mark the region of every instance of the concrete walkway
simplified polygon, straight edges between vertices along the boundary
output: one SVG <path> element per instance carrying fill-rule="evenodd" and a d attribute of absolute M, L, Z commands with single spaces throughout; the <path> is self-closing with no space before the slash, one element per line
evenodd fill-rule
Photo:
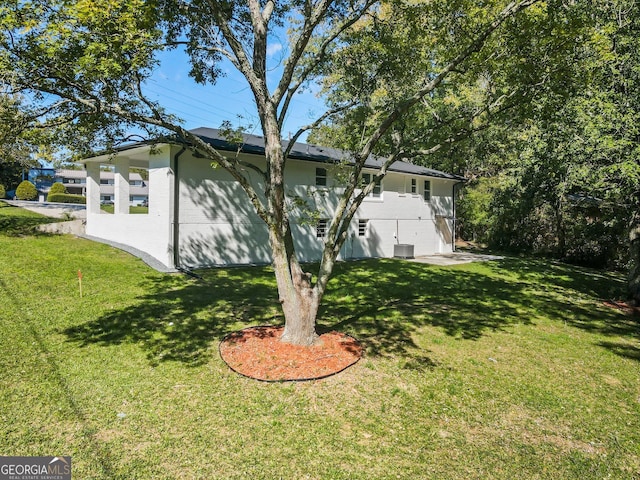
<path fill-rule="evenodd" d="M 86 206 L 79 204 L 60 203 L 48 202 L 25 201 L 17 200 L 2 200 L 10 205 L 23 208 L 45 216 L 56 218 L 65 218 L 65 216 L 73 217 L 73 219 L 86 219 Z"/>
<path fill-rule="evenodd" d="M 425 256 L 421 256 L 411 259 L 411 261 L 428 264 L 444 266 L 462 264 L 474 262 L 478 262 L 498 260 L 504 259 L 503 256 L 480 254 L 465 252 L 452 252 L 454 253 L 427 255 Z"/>

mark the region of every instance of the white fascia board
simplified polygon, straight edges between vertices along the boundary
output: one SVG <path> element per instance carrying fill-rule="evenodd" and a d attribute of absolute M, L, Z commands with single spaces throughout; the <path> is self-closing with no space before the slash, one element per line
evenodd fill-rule
<path fill-rule="evenodd" d="M 152 149 L 156 151 L 169 145 L 167 144 L 156 144 L 154 145 L 144 145 L 120 150 L 116 152 L 99 155 L 81 160 L 76 163 L 85 165 L 86 163 L 114 164 L 117 158 L 129 158 L 131 167 L 148 168 L 150 153 Z"/>

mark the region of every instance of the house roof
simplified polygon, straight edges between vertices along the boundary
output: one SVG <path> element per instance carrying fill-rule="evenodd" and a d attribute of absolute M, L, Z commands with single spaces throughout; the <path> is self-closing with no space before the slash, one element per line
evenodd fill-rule
<path fill-rule="evenodd" d="M 349 161 L 351 156 L 348 152 L 338 149 L 296 142 L 291 149 L 289 158 L 294 159 L 322 163 L 331 163 L 343 160 Z M 388 171 L 420 176 L 445 179 L 460 182 L 467 181 L 464 177 L 417 165 L 402 161 L 396 161 L 389 167 Z M 217 150 L 236 152 L 238 148 L 237 144 L 231 142 L 225 138 L 219 129 L 201 127 L 188 131 L 198 136 Z M 243 134 L 243 143 L 240 150 L 245 154 L 265 155 L 265 142 L 263 137 L 249 134 Z M 119 152 L 138 150 L 140 154 L 148 149 L 150 144 L 167 143 L 184 143 L 184 141 L 175 136 L 144 142 L 138 142 L 125 145 L 115 149 Z M 365 163 L 365 168 L 379 169 L 386 159 L 371 154 Z M 109 153 L 102 153 L 91 159 L 86 159 L 79 163 L 84 163 L 110 157 Z M 283 141 L 283 148 L 288 147 L 289 141 Z"/>
<path fill-rule="evenodd" d="M 337 149 L 296 142 L 292 148 L 289 157 L 293 159 L 329 163 L 341 160 L 349 160 L 350 156 L 348 152 Z M 464 177 L 447 173 L 402 161 L 395 161 L 388 170 L 394 172 L 460 181 L 465 181 Z M 204 140 L 218 150 L 227 151 L 236 151 L 238 146 L 225 139 L 220 130 L 211 128 L 201 127 L 189 131 Z M 243 134 L 242 152 L 250 154 L 265 155 L 265 143 L 263 137 L 247 134 Z M 371 154 L 365 163 L 365 168 L 379 169 L 386 159 Z M 283 148 L 288 147 L 289 141 L 283 141 Z"/>

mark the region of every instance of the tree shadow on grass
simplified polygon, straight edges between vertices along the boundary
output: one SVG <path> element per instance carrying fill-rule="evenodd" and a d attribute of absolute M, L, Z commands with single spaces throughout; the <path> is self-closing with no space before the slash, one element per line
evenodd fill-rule
<path fill-rule="evenodd" d="M 605 348 L 622 357 L 628 358 L 636 361 L 640 362 L 640 347 L 624 343 L 614 342 L 600 342 L 599 345 Z"/>
<path fill-rule="evenodd" d="M 362 341 L 369 356 L 403 356 L 409 369 L 431 369 L 435 364 L 415 342 L 414 335 L 423 327 L 432 326 L 455 338 L 472 341 L 494 331 L 507 331 L 515 325 L 534 324 L 537 318 L 550 318 L 605 335 L 620 335 L 636 338 L 637 329 L 620 321 L 614 312 L 593 311 L 592 304 L 567 303 L 563 300 L 573 291 L 582 295 L 594 295 L 601 288 L 611 288 L 612 280 L 598 286 L 602 280 L 569 268 L 562 270 L 560 284 L 553 282 L 560 273 L 550 271 L 543 263 L 511 262 L 493 262 L 482 267 L 442 268 L 399 260 L 381 259 L 338 264 L 319 313 L 318 331 L 337 330 L 352 334 Z M 140 298 L 135 305 L 106 313 L 101 317 L 63 331 L 69 338 L 81 345 L 135 343 L 145 350 L 151 363 L 173 360 L 197 366 L 210 358 L 210 348 L 227 334 L 250 325 L 277 325 L 283 323 L 273 272 L 270 266 L 201 270 L 204 281 L 198 282 L 179 276 L 160 277 L 148 286 L 148 294 Z M 558 296 L 546 293 L 546 288 L 558 288 Z"/>
<path fill-rule="evenodd" d="M 136 304 L 122 309 L 109 312 L 94 320 L 63 330 L 69 339 L 83 346 L 92 344 L 107 345 L 126 343 L 140 344 L 152 364 L 169 360 L 179 361 L 192 365 L 204 364 L 209 358 L 208 351 L 215 341 L 236 330 L 249 325 L 283 323 L 278 316 L 277 296 L 272 281 L 273 273 L 267 268 L 240 268 L 202 272 L 205 281 L 195 281 L 179 275 L 166 276 L 155 279 L 148 286 L 148 294 L 138 299 Z"/>
<path fill-rule="evenodd" d="M 59 222 L 59 219 L 41 216 L 8 216 L 0 215 L 0 234 L 13 237 L 20 236 L 48 236 L 52 234 L 39 231 L 38 226 L 45 224 Z M 7 208 L 15 208 L 13 207 L 4 207 Z"/>
<path fill-rule="evenodd" d="M 367 354 L 378 356 L 409 356 L 419 348 L 412 337 L 420 327 L 433 326 L 441 328 L 447 335 L 464 340 L 475 340 L 492 331 L 502 331 L 515 324 L 530 324 L 533 319 L 520 313 L 519 306 L 524 293 L 524 285 L 508 283 L 480 273 L 453 268 L 436 268 L 428 265 L 395 260 L 377 260 L 380 269 L 369 261 L 340 266 L 333 281 L 336 286 L 327 296 L 320 316 L 323 324 L 330 328 L 350 330 L 367 345 Z"/>
<path fill-rule="evenodd" d="M 555 318 L 561 319 L 568 325 L 595 334 L 625 339 L 621 342 L 602 341 L 598 345 L 622 357 L 640 360 L 640 349 L 625 342 L 630 341 L 640 346 L 640 322 L 638 317 L 610 307 L 600 306 L 612 299 L 625 298 L 627 285 L 621 275 L 609 272 L 566 265 L 562 263 L 531 259 L 527 260 L 518 259 L 502 261 L 499 268 L 507 268 L 517 274 L 519 280 L 532 283 L 536 282 L 545 286 L 546 299 L 553 302 L 555 292 L 570 300 L 566 303 L 560 304 Z M 587 304 L 580 299 L 585 295 L 593 301 Z M 575 302 L 571 299 L 574 291 Z"/>
<path fill-rule="evenodd" d="M 386 356 L 407 356 L 418 350 L 413 336 L 421 327 L 436 326 L 448 335 L 463 340 L 475 340 L 490 332 L 505 331 L 517 324 L 524 325 L 534 324 L 538 318 L 547 318 L 602 335 L 638 338 L 638 323 L 625 321 L 613 312 L 597 308 L 597 300 L 624 287 L 624 282 L 618 278 L 597 272 L 543 262 L 516 259 L 486 263 L 479 267 L 441 268 L 423 264 L 393 260 L 377 260 L 379 267 L 369 261 L 339 267 L 333 280 L 335 287 L 327 296 L 320 317 L 325 328 L 347 329 L 367 344 L 367 354 Z M 571 301 L 572 297 L 591 298 L 593 302 Z"/>

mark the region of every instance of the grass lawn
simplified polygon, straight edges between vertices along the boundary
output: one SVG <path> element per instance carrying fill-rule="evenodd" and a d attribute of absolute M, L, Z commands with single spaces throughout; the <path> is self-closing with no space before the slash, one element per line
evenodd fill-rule
<path fill-rule="evenodd" d="M 148 214 L 148 207 L 140 206 L 130 206 L 129 209 L 129 213 L 132 214 Z M 110 204 L 112 205 L 101 205 L 100 208 L 103 211 L 107 213 L 113 214 L 114 212 L 114 205 Z"/>
<path fill-rule="evenodd" d="M 339 264 L 320 314 L 320 325 L 356 335 L 366 346 L 366 357 L 339 375 L 317 382 L 268 384 L 246 379 L 228 370 L 216 351 L 222 335 L 247 325 L 281 323 L 271 268 L 239 268 L 202 271 L 205 281 L 157 273 L 132 256 L 104 245 L 72 237 L 30 234 L 30 225 L 42 222 L 42 217 L 0 203 L 0 455 L 72 455 L 74 479 L 471 479 L 640 479 L 640 333 L 638 320 L 602 305 L 601 299 L 617 297 L 624 288 L 623 277 L 530 259 L 514 259 L 449 267 L 438 267 L 390 259 Z M 79 297 L 77 270 L 82 269 L 84 297 Z"/>

